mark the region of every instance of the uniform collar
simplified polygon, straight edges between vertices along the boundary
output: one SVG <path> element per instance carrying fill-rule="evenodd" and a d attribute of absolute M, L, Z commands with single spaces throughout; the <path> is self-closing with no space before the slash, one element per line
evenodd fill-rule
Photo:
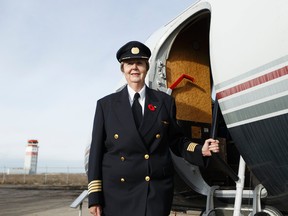
<path fill-rule="evenodd" d="M 129 97 L 130 104 L 134 103 L 133 102 L 134 94 L 136 93 L 128 84 L 127 86 Z M 142 89 L 138 92 L 140 95 L 140 99 L 139 97 L 140 102 L 145 100 L 146 86 L 145 84 Z"/>

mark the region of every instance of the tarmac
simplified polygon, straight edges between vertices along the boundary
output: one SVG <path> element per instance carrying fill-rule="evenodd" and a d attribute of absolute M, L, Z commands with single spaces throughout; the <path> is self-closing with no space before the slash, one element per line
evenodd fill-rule
<path fill-rule="evenodd" d="M 0 216 L 16 216 L 14 215 L 23 216 L 81 216 L 89 216 L 90 214 L 88 210 L 87 203 L 87 199 L 84 200 L 82 207 L 82 212 L 79 208 L 71 208 L 70 206 L 73 202 L 82 192 L 82 190 L 76 190 L 56 188 L 48 189 L 50 188 L 30 188 L 10 186 L 6 186 L 0 185 Z M 185 213 L 181 212 L 171 212 L 170 216 L 199 216 L 201 212 L 197 211 L 190 211 Z"/>

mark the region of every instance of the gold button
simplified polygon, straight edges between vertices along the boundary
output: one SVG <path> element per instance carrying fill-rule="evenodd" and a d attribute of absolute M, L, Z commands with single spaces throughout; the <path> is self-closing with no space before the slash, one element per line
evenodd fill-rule
<path fill-rule="evenodd" d="M 125 157 L 122 156 L 120 159 L 122 160 L 120 161 L 125 161 Z"/>
<path fill-rule="evenodd" d="M 114 139 L 118 139 L 119 137 L 119 135 L 118 134 L 114 134 Z"/>
<path fill-rule="evenodd" d="M 156 134 L 156 138 L 158 139 L 162 136 L 160 134 Z"/>
<path fill-rule="evenodd" d="M 150 181 L 150 177 L 148 176 L 146 176 L 145 179 L 145 181 L 148 181 L 146 182 Z"/>
<path fill-rule="evenodd" d="M 121 182 L 125 182 L 125 179 L 123 178 L 120 179 Z"/>
<path fill-rule="evenodd" d="M 145 154 L 144 157 L 147 161 L 148 160 L 150 156 L 147 154 Z"/>

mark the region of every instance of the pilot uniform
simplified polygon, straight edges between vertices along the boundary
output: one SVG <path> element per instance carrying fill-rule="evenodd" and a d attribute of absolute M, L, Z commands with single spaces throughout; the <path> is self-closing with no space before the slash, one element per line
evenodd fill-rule
<path fill-rule="evenodd" d="M 199 166 L 204 166 L 206 161 L 201 152 L 202 146 L 193 143 L 181 133 L 175 119 L 176 113 L 175 102 L 172 97 L 162 92 L 145 87 L 145 97 L 144 114 L 142 122 L 138 130 L 135 124 L 129 99 L 128 87 L 127 86 L 120 91 L 109 95 L 99 100 L 98 99 L 94 122 L 90 151 L 88 173 L 88 181 L 89 207 L 97 204 L 102 206 L 103 211 L 102 215 L 109 216 L 169 216 L 173 197 L 173 166 L 170 152 L 170 148 L 177 155 L 183 157 L 188 161 Z"/>

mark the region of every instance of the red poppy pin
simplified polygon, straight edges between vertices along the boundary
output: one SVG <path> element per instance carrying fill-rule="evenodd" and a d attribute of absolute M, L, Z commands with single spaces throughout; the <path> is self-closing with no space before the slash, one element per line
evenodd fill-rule
<path fill-rule="evenodd" d="M 154 111 L 156 110 L 156 106 L 155 106 L 151 104 L 149 104 L 148 107 L 149 110 Z"/>

